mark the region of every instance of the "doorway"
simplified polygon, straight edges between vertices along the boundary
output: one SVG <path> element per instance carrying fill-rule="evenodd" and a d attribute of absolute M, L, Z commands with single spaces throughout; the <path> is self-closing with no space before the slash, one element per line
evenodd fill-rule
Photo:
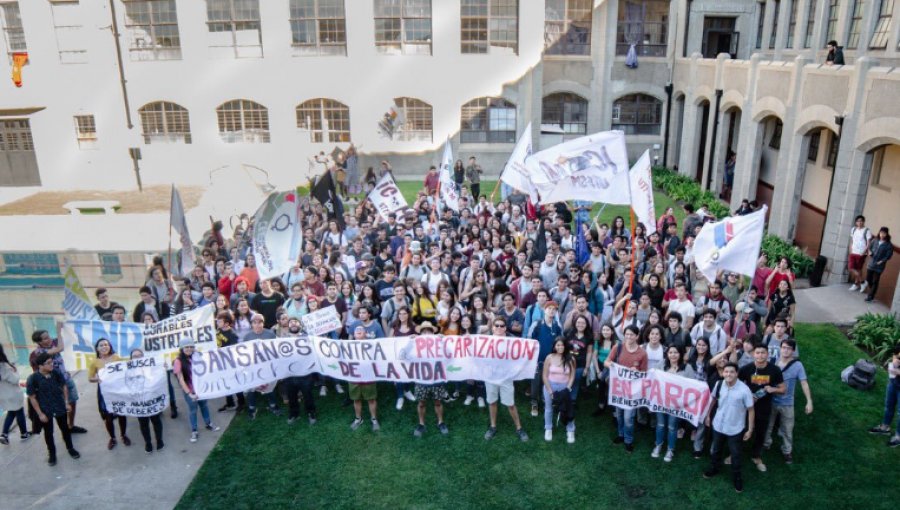
<path fill-rule="evenodd" d="M 736 25 L 736 18 L 732 17 L 704 17 L 704 29 L 702 49 L 703 58 L 715 58 L 720 53 L 728 53 L 732 59 L 737 58 L 737 50 L 740 33 L 735 31 Z"/>

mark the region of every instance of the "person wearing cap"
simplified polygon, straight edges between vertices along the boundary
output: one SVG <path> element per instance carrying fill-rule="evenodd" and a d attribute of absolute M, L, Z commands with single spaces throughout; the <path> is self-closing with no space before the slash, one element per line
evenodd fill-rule
<path fill-rule="evenodd" d="M 179 343 L 179 353 L 173 364 L 173 370 L 184 393 L 186 402 L 189 409 L 189 421 L 192 429 L 190 442 L 195 443 L 198 439 L 198 429 L 197 412 L 199 408 L 208 431 L 219 431 L 220 427 L 213 425 L 210 416 L 207 400 L 200 400 L 194 389 L 192 382 L 192 358 L 195 352 L 195 342 L 190 337 L 183 337 Z"/>
<path fill-rule="evenodd" d="M 268 408 L 274 415 L 279 416 L 281 413 L 277 406 L 275 397 L 273 391 L 275 384 L 270 384 L 248 392 L 246 399 L 248 412 L 250 419 L 255 419 L 256 415 L 256 411 L 257 391 L 263 394 L 268 402 Z M 276 338 L 275 332 L 265 328 L 265 318 L 260 314 L 254 313 L 250 320 L 252 329 L 243 337 L 243 342 L 248 342 L 254 340 L 271 340 Z"/>
<path fill-rule="evenodd" d="M 373 382 L 357 382 L 348 384 L 349 390 L 349 398 L 353 404 L 355 417 L 350 426 L 351 430 L 355 431 L 363 424 L 362 413 L 362 403 L 364 399 L 367 403 L 371 420 L 372 431 L 376 432 L 380 430 L 380 424 L 377 417 L 377 385 Z M 367 331 L 366 327 L 358 323 L 353 329 L 353 340 L 367 340 Z"/>
<path fill-rule="evenodd" d="M 497 432 L 498 399 L 507 408 L 513 421 L 517 437 L 523 442 L 528 441 L 528 435 L 523 429 L 514 399 L 514 381 L 510 380 L 499 384 L 493 384 L 485 381 L 486 398 L 489 408 L 489 414 L 490 424 L 488 429 L 484 435 L 485 440 L 490 440 L 494 438 Z M 497 336 L 509 336 L 507 333 L 507 324 L 505 319 L 501 317 L 495 317 L 492 322 L 492 335 Z"/>
<path fill-rule="evenodd" d="M 449 429 L 444 421 L 444 417 L 443 400 L 449 397 L 445 384 L 441 383 L 431 384 L 425 384 L 415 383 L 414 393 L 418 404 L 417 409 L 418 423 L 413 432 L 414 437 L 422 437 L 426 430 L 425 420 L 427 408 L 426 405 L 428 400 L 432 400 L 437 420 L 437 427 L 440 433 L 445 436 L 449 434 Z M 436 333 L 435 327 L 430 322 L 425 321 L 416 328 L 417 333 L 424 335 L 432 335 Z"/>
<path fill-rule="evenodd" d="M 528 330 L 527 338 L 537 340 L 539 344 L 539 352 L 535 374 L 531 386 L 531 415 L 536 418 L 539 413 L 538 409 L 539 399 L 543 385 L 543 362 L 551 352 L 554 340 L 563 334 L 562 327 L 557 318 L 558 304 L 553 301 L 547 301 L 544 305 L 542 320 L 532 324 Z"/>

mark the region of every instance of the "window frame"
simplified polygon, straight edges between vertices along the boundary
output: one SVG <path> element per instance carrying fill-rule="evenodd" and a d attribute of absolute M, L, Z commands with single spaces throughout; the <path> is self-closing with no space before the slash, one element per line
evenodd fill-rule
<path fill-rule="evenodd" d="M 0 118 L 0 153 L 5 152 L 34 152 L 35 148 L 33 138 L 33 134 L 30 125 L 30 119 L 14 117 L 15 118 Z"/>
<path fill-rule="evenodd" d="M 72 116 L 75 127 L 76 135 L 76 140 L 80 150 L 96 148 L 98 141 L 95 116 L 92 114 L 81 114 Z"/>
<path fill-rule="evenodd" d="M 80 0 L 50 0 L 51 16 L 57 48 L 57 53 L 61 64 L 67 65 L 72 64 L 83 64 L 88 63 L 87 56 L 87 50 L 83 45 L 79 45 L 79 49 L 64 49 L 61 45 L 60 32 L 75 31 L 81 32 L 84 27 L 82 24 L 74 25 L 60 24 L 57 20 L 57 6 L 65 6 L 69 7 L 76 6 L 80 7 Z"/>
<path fill-rule="evenodd" d="M 31 253 L 2 253 L 3 266 L 3 270 L 0 274 L 7 275 L 34 276 L 60 276 L 61 274 L 59 259 L 56 253 L 38 252 Z"/>
<path fill-rule="evenodd" d="M 142 137 L 145 144 L 150 145 L 154 143 L 179 143 L 192 144 L 189 110 L 176 103 L 167 101 L 155 101 L 144 105 L 138 109 L 141 119 Z M 184 130 L 177 130 L 183 126 Z"/>
<path fill-rule="evenodd" d="M 434 121 L 432 105 L 418 98 L 406 97 L 398 97 L 394 99 L 395 106 L 404 120 L 394 133 L 394 140 L 401 141 L 412 141 L 433 142 L 433 133 Z M 410 129 L 411 120 L 414 120 L 422 125 L 415 126 L 416 129 Z"/>
<path fill-rule="evenodd" d="M 132 61 L 178 60 L 182 59 L 180 31 L 178 23 L 176 0 L 123 0 L 125 7 L 125 25 L 129 32 L 131 39 L 129 46 L 129 56 Z M 146 23 L 136 22 L 137 12 L 129 13 L 129 10 L 136 9 L 140 5 L 146 6 Z M 174 21 L 158 21 L 162 15 L 170 16 Z M 174 26 L 174 33 L 160 33 L 166 30 L 170 30 Z M 165 5 L 172 8 L 164 11 L 161 7 Z M 169 45 L 159 44 L 162 42 L 175 42 Z"/>
<path fill-rule="evenodd" d="M 779 119 L 776 118 L 776 121 L 768 146 L 773 149 L 780 151 L 780 147 L 782 135 L 783 127 L 783 122 Z"/>
<path fill-rule="evenodd" d="M 780 14 L 781 0 L 772 0 L 774 7 L 773 20 L 772 29 L 770 35 L 770 39 L 768 45 L 768 49 L 775 49 L 776 45 L 776 42 L 779 18 Z"/>
<path fill-rule="evenodd" d="M 217 125 L 220 138 L 224 143 L 271 143 L 271 134 L 268 113 L 268 109 L 263 105 L 254 101 L 245 99 L 233 99 L 220 104 L 216 109 Z M 237 104 L 237 108 L 232 107 Z"/>
<path fill-rule="evenodd" d="M 757 24 L 756 49 L 762 49 L 763 36 L 766 11 L 766 2 L 758 2 L 760 9 L 759 19 Z"/>
<path fill-rule="evenodd" d="M 432 0 L 394 0 L 395 6 L 399 8 L 398 15 L 389 15 L 379 14 L 380 11 L 391 10 L 390 0 L 374 0 L 374 18 L 375 35 L 374 40 L 377 55 L 414 55 L 431 56 L 433 52 L 433 9 Z M 427 43 L 415 42 L 418 40 L 408 38 L 409 32 L 417 30 L 413 27 L 419 23 L 425 23 L 421 20 L 427 20 L 428 34 Z M 428 15 L 414 15 L 410 12 L 418 8 L 420 9 L 427 5 Z M 388 30 L 378 26 L 380 19 L 383 24 L 390 19 L 391 26 Z M 397 32 L 397 40 L 385 39 L 384 34 Z M 421 3 L 413 5 L 412 1 Z M 427 47 L 427 53 L 422 49 Z M 378 7 L 380 2 L 383 7 Z M 411 11 L 406 11 L 408 6 Z"/>
<path fill-rule="evenodd" d="M 613 116 L 610 129 L 624 131 L 626 135 L 652 135 L 657 136 L 661 134 L 661 127 L 663 118 L 662 109 L 663 101 L 651 95 L 643 93 L 634 93 L 621 96 L 613 101 Z M 634 122 L 622 122 L 623 105 L 632 110 L 624 113 L 634 116 Z M 655 117 L 655 122 L 641 122 L 641 115 Z M 649 126 L 649 128 L 642 128 L 637 126 Z"/>
<path fill-rule="evenodd" d="M 473 99 L 462 105 L 460 111 L 460 143 L 485 144 L 496 144 L 515 143 L 517 132 L 517 108 L 515 104 L 501 97 L 493 97 L 487 96 Z M 507 126 L 511 123 L 512 129 L 495 129 L 495 119 L 500 124 Z"/>
<path fill-rule="evenodd" d="M 826 0 L 830 2 L 827 8 L 825 38 L 825 42 L 835 40 L 837 33 L 837 26 L 839 19 L 839 14 L 840 0 Z"/>
<path fill-rule="evenodd" d="M 562 130 L 564 135 L 582 135 L 587 134 L 587 127 L 589 108 L 589 101 L 576 93 L 563 91 L 549 94 L 542 98 L 541 121 L 541 125 L 553 125 L 557 126 Z M 583 107 L 583 121 L 573 121 L 571 116 L 577 112 L 573 112 L 574 106 Z M 555 100 L 555 104 L 550 104 L 551 108 L 549 111 L 557 114 L 555 119 L 547 118 L 548 111 L 547 102 L 552 99 Z"/>
<path fill-rule="evenodd" d="M 12 55 L 15 53 L 28 52 L 28 46 L 23 23 L 22 23 L 20 6 L 18 1 L 0 2 L 0 28 L 3 31 L 6 45 L 7 53 L 10 64 L 12 64 Z M 15 24 L 11 23 L 15 20 Z"/>
<path fill-rule="evenodd" d="M 252 3 L 249 13 L 255 13 L 256 17 L 238 18 L 238 11 L 235 7 L 235 2 L 243 0 L 206 0 L 207 6 L 207 18 L 206 22 L 208 34 L 226 32 L 231 33 L 231 45 L 209 45 L 209 48 L 231 48 L 235 58 L 263 58 L 263 51 L 261 16 L 259 6 L 259 0 L 245 0 Z M 222 19 L 210 20 L 211 11 L 210 6 L 212 2 L 227 2 L 229 10 L 229 19 Z M 257 34 L 258 44 L 238 44 L 238 32 L 255 30 Z M 240 48 L 259 48 L 259 55 L 243 55 Z M 227 28 L 227 30 L 213 30 L 214 26 Z M 239 26 L 248 27 L 238 31 Z"/>
<path fill-rule="evenodd" d="M 799 6 L 798 5 L 798 0 L 785 0 L 791 2 L 790 9 L 787 32 L 785 40 L 785 49 L 793 49 L 795 38 L 795 33 L 797 25 L 797 19 Z"/>
<path fill-rule="evenodd" d="M 868 47 L 870 49 L 887 49 L 888 44 L 892 33 L 892 13 L 894 6 L 894 0 L 880 0 L 878 16 L 875 21 L 875 25 L 872 34 Z M 888 5 L 887 9 L 884 7 Z"/>
<path fill-rule="evenodd" d="M 344 0 L 290 0 L 288 5 L 289 11 L 288 21 L 291 29 L 293 56 L 347 56 L 346 8 Z M 314 33 L 315 39 L 314 43 L 301 42 L 297 36 L 298 32 L 294 27 L 311 21 L 315 28 Z M 311 2 L 313 16 L 301 17 L 296 14 L 302 9 L 309 8 L 300 6 L 299 2 Z M 339 5 L 339 15 L 323 15 L 323 10 L 328 9 Z M 342 39 L 337 42 L 323 42 L 323 34 L 336 34 L 335 40 Z M 334 4 L 323 7 L 325 1 L 331 1 Z M 333 24 L 333 30 L 328 29 L 328 24 Z"/>
<path fill-rule="evenodd" d="M 844 47 L 849 50 L 854 50 L 858 49 L 862 33 L 863 18 L 864 4 L 865 0 L 851 0 L 852 2 L 847 32 L 846 42 Z"/>
<path fill-rule="evenodd" d="M 554 56 L 591 56 L 593 12 L 593 0 L 552 0 L 562 2 L 563 8 L 561 19 L 552 19 L 547 13 L 550 9 L 551 0 L 545 1 L 544 44 L 544 54 Z M 576 18 L 573 12 L 582 13 L 582 17 Z M 577 28 L 581 28 L 581 32 L 573 31 Z"/>
<path fill-rule="evenodd" d="M 840 140 L 836 133 L 830 133 L 830 139 L 829 143 L 828 152 L 826 155 L 826 162 L 825 167 L 833 170 L 836 165 L 836 159 L 838 151 Z"/>
<path fill-rule="evenodd" d="M 640 26 L 641 42 L 635 44 L 637 55 L 645 57 L 666 57 L 668 49 L 669 0 L 619 0 L 619 4 L 616 37 L 616 56 L 626 56 L 631 44 L 626 41 L 626 26 L 631 25 Z M 626 6 L 630 3 L 641 4 L 644 15 L 649 11 L 649 4 L 656 3 L 666 6 L 665 13 L 663 21 L 641 21 L 629 23 L 626 18 L 627 14 Z M 644 37 L 649 33 L 644 26 L 659 27 L 658 33 L 663 43 L 649 44 L 644 44 Z"/>
<path fill-rule="evenodd" d="M 325 143 L 325 133 L 328 132 L 327 143 L 351 143 L 350 109 L 346 104 L 331 98 L 315 98 L 303 102 L 296 106 L 295 110 L 298 129 L 309 131 L 310 143 Z M 315 115 L 309 117 L 311 125 L 307 125 L 306 116 L 302 114 L 304 110 Z M 339 129 L 333 129 L 333 125 L 338 125 Z M 343 119 L 339 117 L 346 115 Z"/>
<path fill-rule="evenodd" d="M 467 55 L 492 54 L 519 54 L 519 0 L 460 0 L 460 53 Z M 510 32 L 509 28 L 500 29 L 501 22 L 511 22 L 513 27 L 513 39 L 500 39 L 496 34 Z M 484 15 L 466 13 L 466 8 L 473 9 L 480 8 L 483 3 Z M 483 30 L 485 38 L 466 38 L 467 34 L 479 33 Z M 467 22 L 473 23 L 484 20 L 484 26 L 475 28 L 471 26 L 467 27 Z M 502 15 L 498 13 L 513 8 L 514 15 Z M 472 51 L 478 48 L 483 43 L 483 51 Z"/>
<path fill-rule="evenodd" d="M 106 253 L 102 252 L 97 254 L 100 273 L 100 277 L 112 278 L 124 276 L 123 275 L 120 256 L 116 253 Z"/>
<path fill-rule="evenodd" d="M 817 0 L 809 0 L 808 7 L 806 30 L 804 37 L 803 48 L 807 49 L 811 47 L 815 28 Z"/>
<path fill-rule="evenodd" d="M 807 155 L 807 161 L 816 164 L 818 159 L 818 153 L 820 148 L 822 129 L 819 129 L 814 132 L 809 134 L 809 141 Z"/>

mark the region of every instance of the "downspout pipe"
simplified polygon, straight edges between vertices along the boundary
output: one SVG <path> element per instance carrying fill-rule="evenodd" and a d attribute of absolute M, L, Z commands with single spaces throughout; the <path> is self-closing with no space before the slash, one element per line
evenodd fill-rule
<path fill-rule="evenodd" d="M 120 81 L 124 103 L 127 127 L 129 130 L 134 127 L 131 116 L 130 105 L 127 88 L 127 81 L 125 77 L 120 39 L 120 35 L 115 6 L 115 0 L 109 0 L 112 22 L 111 26 L 114 38 Z"/>
<path fill-rule="evenodd" d="M 664 132 L 663 155 L 663 167 L 668 168 L 668 151 L 670 135 L 670 127 L 672 107 L 672 99 L 674 87 L 670 81 L 664 88 L 667 96 L 666 109 L 666 120 Z"/>

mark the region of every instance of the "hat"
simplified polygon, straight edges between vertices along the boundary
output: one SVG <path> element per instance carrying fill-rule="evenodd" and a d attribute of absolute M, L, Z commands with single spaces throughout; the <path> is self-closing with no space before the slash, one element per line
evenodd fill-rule
<path fill-rule="evenodd" d="M 560 307 L 559 306 L 555 301 L 549 300 L 551 301 L 547 301 L 544 306 L 545 309 L 551 307 L 551 306 L 558 309 Z"/>
<path fill-rule="evenodd" d="M 421 324 L 416 327 L 416 332 L 418 333 L 422 333 L 422 331 L 426 329 L 430 329 L 433 333 L 437 331 L 436 325 L 435 327 L 431 322 L 427 321 L 423 321 Z"/>
<path fill-rule="evenodd" d="M 179 342 L 179 348 L 194 347 L 195 347 L 195 343 L 193 339 L 189 337 L 185 336 Z"/>

